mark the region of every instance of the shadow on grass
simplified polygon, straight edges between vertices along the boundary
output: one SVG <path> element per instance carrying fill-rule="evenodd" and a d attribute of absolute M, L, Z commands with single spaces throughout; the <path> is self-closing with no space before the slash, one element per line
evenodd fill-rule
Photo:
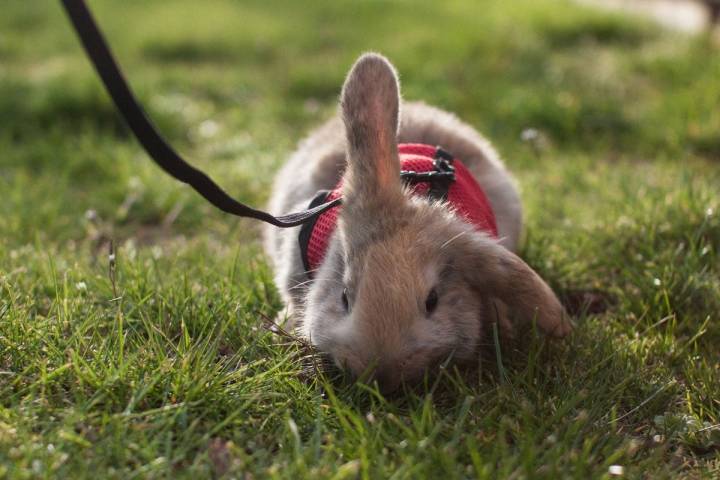
<path fill-rule="evenodd" d="M 265 42 L 240 39 L 235 43 L 231 43 L 227 40 L 221 39 L 185 38 L 164 40 L 155 40 L 144 45 L 141 50 L 142 56 L 153 62 L 166 63 L 225 64 L 237 69 L 239 65 L 250 64 L 263 65 L 272 63 L 279 57 L 278 47 Z"/>
<path fill-rule="evenodd" d="M 91 77 L 63 76 L 39 84 L 18 80 L 4 80 L 0 82 L 0 132 L 19 143 L 30 141 L 38 137 L 43 137 L 49 132 L 67 132 L 67 136 L 72 137 L 83 132 L 92 132 L 122 139 L 129 138 L 131 133 L 98 79 Z M 149 115 L 162 131 L 167 132 L 172 137 L 182 137 L 183 129 L 177 118 L 163 112 L 150 110 Z M 143 95 L 139 94 L 141 102 L 147 110 L 151 107 L 148 102 L 142 99 Z"/>
<path fill-rule="evenodd" d="M 545 22 L 537 26 L 540 32 L 552 48 L 573 48 L 582 43 L 590 42 L 605 45 L 632 47 L 637 47 L 646 41 L 654 39 L 659 34 L 657 29 L 653 29 L 649 23 L 641 23 L 634 19 L 619 15 L 603 14 L 596 14 L 591 16 L 575 17 L 565 17 L 561 15 L 553 17 L 544 18 Z"/>

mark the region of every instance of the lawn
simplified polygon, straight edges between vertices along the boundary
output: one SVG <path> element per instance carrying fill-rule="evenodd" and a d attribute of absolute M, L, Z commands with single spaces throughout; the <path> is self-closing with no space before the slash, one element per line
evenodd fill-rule
<path fill-rule="evenodd" d="M 310 128 L 332 115 L 345 72 L 360 52 L 377 49 L 392 59 L 401 73 L 405 99 L 421 99 L 457 113 L 492 140 L 520 183 L 528 221 L 522 255 L 553 286 L 575 317 L 577 331 L 564 342 L 550 342 L 533 333 L 513 343 L 489 339 L 476 369 L 458 371 L 450 365 L 418 387 L 388 400 L 371 387 L 317 369 L 303 346 L 262 326 L 282 308 L 259 242 L 260 224 L 220 214 L 187 187 L 168 178 L 147 158 L 111 106 L 57 2 L 3 0 L 0 27 L 0 478 L 549 478 L 604 478 L 615 464 L 630 478 L 718 478 L 720 465 L 720 54 L 709 38 L 677 35 L 642 21 L 588 9 L 562 0 L 370 1 L 91 0 L 92 7 L 147 110 L 176 147 L 243 201 L 263 206 L 274 172 Z M 533 142 L 521 139 L 528 128 L 540 132 Z"/>

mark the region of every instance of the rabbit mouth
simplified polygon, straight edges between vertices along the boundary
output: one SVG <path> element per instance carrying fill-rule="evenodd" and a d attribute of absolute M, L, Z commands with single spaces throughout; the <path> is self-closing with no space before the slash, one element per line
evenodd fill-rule
<path fill-rule="evenodd" d="M 418 384 L 427 375 L 433 376 L 438 374 L 440 368 L 449 364 L 458 362 L 462 364 L 467 360 L 456 355 L 456 351 L 452 349 L 433 347 L 424 347 L 419 349 L 402 359 L 377 357 L 371 360 L 360 357 L 355 351 L 351 350 L 327 354 L 337 368 L 349 375 L 353 380 L 368 384 L 376 383 L 383 394 L 393 393 L 402 386 L 412 387 Z"/>

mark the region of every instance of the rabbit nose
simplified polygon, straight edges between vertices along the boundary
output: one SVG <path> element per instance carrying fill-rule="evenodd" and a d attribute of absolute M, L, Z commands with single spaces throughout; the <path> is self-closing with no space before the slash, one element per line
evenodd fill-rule
<path fill-rule="evenodd" d="M 384 367 L 375 371 L 373 377 L 376 382 L 377 382 L 382 394 L 386 395 L 395 392 L 401 384 L 401 374 L 398 368 Z"/>

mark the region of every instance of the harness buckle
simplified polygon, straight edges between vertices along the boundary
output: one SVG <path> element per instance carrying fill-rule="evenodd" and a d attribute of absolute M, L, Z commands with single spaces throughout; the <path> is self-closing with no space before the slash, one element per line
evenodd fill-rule
<path fill-rule="evenodd" d="M 430 187 L 428 191 L 429 196 L 436 199 L 443 200 L 447 198 L 448 191 L 450 187 L 455 180 L 455 169 L 452 164 L 454 159 L 453 155 L 439 147 L 436 147 L 436 151 L 433 157 L 434 163 L 434 170 L 426 172 L 404 171 L 400 172 L 401 179 L 405 182 L 413 185 L 419 183 L 430 183 Z"/>
<path fill-rule="evenodd" d="M 453 155 L 438 146 L 434 156 L 434 161 L 435 169 L 438 174 L 435 180 L 431 182 L 431 186 L 428 195 L 436 199 L 443 200 L 447 199 L 448 192 L 452 184 L 455 180 L 455 169 L 452 164 L 454 159 Z"/>

